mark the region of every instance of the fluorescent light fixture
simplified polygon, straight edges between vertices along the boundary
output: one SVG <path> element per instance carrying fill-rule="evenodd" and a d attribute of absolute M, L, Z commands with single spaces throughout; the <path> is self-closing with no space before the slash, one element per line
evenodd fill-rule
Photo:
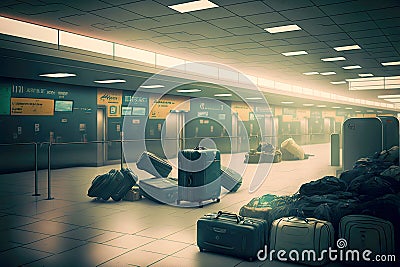
<path fill-rule="evenodd" d="M 309 54 L 305 51 L 294 51 L 292 52 L 286 52 L 282 53 L 282 55 L 287 56 L 291 56 L 304 55 Z"/>
<path fill-rule="evenodd" d="M 360 77 L 370 77 L 375 76 L 373 74 L 369 73 L 362 73 L 357 75 Z"/>
<path fill-rule="evenodd" d="M 371 109 L 367 110 L 367 112 L 374 112 L 374 110 L 369 110 Z"/>
<path fill-rule="evenodd" d="M 301 30 L 301 29 L 298 25 L 294 24 L 293 25 L 289 25 L 274 27 L 267 28 L 263 29 L 270 33 L 278 33 L 294 31 Z"/>
<path fill-rule="evenodd" d="M 361 47 L 357 45 L 349 45 L 351 46 L 347 46 L 335 47 L 333 48 L 337 51 L 343 51 L 354 50 L 361 49 Z"/>
<path fill-rule="evenodd" d="M 395 99 L 397 98 L 390 98 L 388 99 L 383 99 L 386 101 L 394 103 L 400 103 L 400 98 Z"/>
<path fill-rule="evenodd" d="M 307 103 L 303 104 L 303 106 L 310 107 L 310 106 L 314 106 L 314 104 L 310 103 Z"/>
<path fill-rule="evenodd" d="M 181 13 L 183 13 L 201 10 L 213 8 L 217 7 L 219 6 L 215 4 L 210 1 L 206 0 L 200 0 L 196 1 L 193 1 L 179 4 L 168 6 L 168 7 Z"/>
<path fill-rule="evenodd" d="M 400 98 L 400 95 L 396 94 L 398 95 L 378 95 L 378 98 Z"/>
<path fill-rule="evenodd" d="M 280 103 L 285 104 L 292 104 L 295 102 L 289 101 L 283 101 Z"/>
<path fill-rule="evenodd" d="M 201 92 L 201 90 L 199 89 L 180 89 L 176 90 L 177 92 L 184 93 L 190 93 Z"/>
<path fill-rule="evenodd" d="M 151 89 L 162 88 L 165 86 L 163 85 L 143 85 L 139 87 L 142 87 L 140 88 Z"/>
<path fill-rule="evenodd" d="M 391 66 L 400 65 L 400 61 L 394 61 L 392 62 L 386 62 L 380 63 L 384 66 Z"/>
<path fill-rule="evenodd" d="M 69 73 L 50 73 L 46 74 L 40 74 L 39 76 L 43 77 L 54 78 L 58 78 L 75 77 L 76 75 L 77 74 Z"/>
<path fill-rule="evenodd" d="M 314 72 L 316 71 L 312 72 L 308 72 L 302 73 L 305 75 L 316 75 L 320 73 L 318 72 Z"/>
<path fill-rule="evenodd" d="M 0 17 L 0 33 L 13 36 L 49 43 L 54 44 L 58 44 L 58 30 L 45 27 L 29 23 L 11 19 L 3 17 Z"/>
<path fill-rule="evenodd" d="M 89 37 L 72 33 L 61 31 L 59 31 L 59 40 L 60 46 L 72 47 L 73 48 L 85 50 L 106 55 L 113 56 L 114 48 L 114 43 Z"/>
<path fill-rule="evenodd" d="M 321 60 L 325 62 L 339 61 L 343 61 L 347 59 L 343 57 L 333 57 L 331 58 L 322 58 Z"/>
<path fill-rule="evenodd" d="M 342 107 L 338 106 L 334 106 L 331 108 L 336 109 L 340 109 Z"/>
<path fill-rule="evenodd" d="M 322 108 L 326 107 L 326 105 L 317 105 L 317 107 Z"/>
<path fill-rule="evenodd" d="M 244 99 L 251 100 L 261 100 L 264 98 L 260 97 L 248 97 Z"/>
<path fill-rule="evenodd" d="M 335 82 L 330 82 L 331 84 L 336 85 L 342 84 L 346 84 L 346 81 L 333 81 Z"/>
<path fill-rule="evenodd" d="M 344 109 L 348 110 L 352 110 L 354 108 L 350 107 L 347 107 Z"/>
<path fill-rule="evenodd" d="M 361 113 L 361 111 L 359 110 L 354 111 L 357 113 Z"/>
<path fill-rule="evenodd" d="M 379 110 L 378 109 L 377 113 L 383 113 L 383 111 Z"/>
<path fill-rule="evenodd" d="M 334 75 L 337 73 L 335 72 L 323 72 L 319 74 L 326 76 L 329 75 Z"/>
<path fill-rule="evenodd" d="M 232 94 L 226 93 L 223 93 L 219 94 L 214 94 L 214 96 L 219 97 L 227 97 L 232 96 Z"/>
<path fill-rule="evenodd" d="M 354 69 L 358 69 L 363 68 L 361 66 L 357 65 L 354 65 L 350 66 L 346 66 L 342 67 L 343 69 L 348 70 Z"/>
<path fill-rule="evenodd" d="M 111 79 L 109 80 L 96 80 L 94 81 L 95 83 L 104 84 L 121 83 L 125 83 L 127 81 L 123 79 Z"/>

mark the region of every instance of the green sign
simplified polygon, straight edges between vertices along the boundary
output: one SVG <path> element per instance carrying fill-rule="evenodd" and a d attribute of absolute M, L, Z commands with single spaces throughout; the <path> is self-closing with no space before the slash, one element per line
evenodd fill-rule
<path fill-rule="evenodd" d="M 11 91 L 11 87 L 10 87 L 2 86 L 4 87 L 0 87 L 0 115 L 10 115 L 10 107 Z"/>

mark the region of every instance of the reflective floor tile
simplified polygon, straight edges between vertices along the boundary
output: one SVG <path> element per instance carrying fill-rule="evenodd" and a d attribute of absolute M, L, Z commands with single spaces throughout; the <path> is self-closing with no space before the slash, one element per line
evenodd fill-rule
<path fill-rule="evenodd" d="M 133 235 L 123 235 L 123 236 L 116 238 L 105 243 L 106 245 L 115 246 L 128 249 L 130 250 L 142 246 L 155 240 L 151 238 L 141 236 Z"/>
<path fill-rule="evenodd" d="M 49 235 L 40 233 L 23 230 L 17 229 L 11 229 L 9 230 L 0 232 L 1 236 L 1 239 L 7 241 L 16 243 L 21 244 L 26 244 L 30 243 L 49 237 Z"/>
<path fill-rule="evenodd" d="M 59 236 L 65 237 L 73 239 L 82 240 L 87 240 L 94 237 L 98 236 L 105 233 L 105 231 L 100 230 L 92 228 L 82 227 L 60 234 Z"/>
<path fill-rule="evenodd" d="M 73 239 L 56 236 L 52 236 L 29 244 L 23 246 L 23 247 L 42 251 L 54 254 L 57 254 L 77 247 L 86 244 L 86 242 Z"/>
<path fill-rule="evenodd" d="M 144 251 L 137 249 L 130 251 L 116 258 L 102 264 L 98 267 L 110 267 L 129 266 L 127 267 L 134 266 L 147 266 L 160 260 L 165 257 L 166 257 L 166 255 L 155 253 Z"/>
<path fill-rule="evenodd" d="M 194 244 L 196 241 L 196 229 L 195 227 L 191 227 L 187 229 L 185 229 L 183 230 L 173 234 L 167 236 L 162 239 L 182 242 L 190 244 Z"/>
<path fill-rule="evenodd" d="M 52 254 L 40 251 L 30 249 L 21 247 L 19 247 L 0 253 L 1 265 L 4 266 L 10 267 L 15 266 L 20 266 L 52 255 Z"/>
<path fill-rule="evenodd" d="M 30 231 L 34 232 L 47 234 L 51 235 L 55 235 L 72 230 L 78 228 L 78 226 L 76 226 L 69 224 L 59 222 L 49 221 L 40 221 L 31 224 L 19 227 L 17 229 Z"/>
<path fill-rule="evenodd" d="M 155 238 L 162 238 L 170 235 L 185 229 L 185 227 L 180 227 L 178 224 L 177 226 L 157 225 L 158 226 L 153 226 L 144 230 L 137 232 L 138 235 Z"/>
<path fill-rule="evenodd" d="M 141 247 L 140 246 L 140 250 L 142 250 L 157 253 L 169 255 L 181 250 L 188 246 L 188 244 L 173 241 L 165 240 L 155 240 L 157 241 L 152 242 Z"/>
<path fill-rule="evenodd" d="M 101 243 L 105 243 L 116 238 L 123 236 L 124 234 L 113 232 L 108 231 L 103 234 L 93 237 L 87 240 L 89 242 Z"/>
<path fill-rule="evenodd" d="M 39 219 L 37 219 L 25 216 L 13 215 L 5 215 L 7 216 L 2 216 L 0 220 L 1 220 L 0 229 L 1 230 L 18 227 L 39 221 Z"/>

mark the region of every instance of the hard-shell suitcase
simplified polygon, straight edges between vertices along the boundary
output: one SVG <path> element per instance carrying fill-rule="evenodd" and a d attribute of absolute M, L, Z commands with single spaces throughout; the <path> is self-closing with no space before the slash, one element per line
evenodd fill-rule
<path fill-rule="evenodd" d="M 313 218 L 285 217 L 273 221 L 271 228 L 270 241 L 270 249 L 277 251 L 282 250 L 286 251 L 286 255 L 289 255 L 293 251 L 297 251 L 300 256 L 297 258 L 292 258 L 286 257 L 287 260 L 293 260 L 300 263 L 317 266 L 326 264 L 329 260 L 328 253 L 327 254 L 328 249 L 334 247 L 334 229 L 331 223 L 326 221 L 320 220 Z"/>
<path fill-rule="evenodd" d="M 202 251 L 207 251 L 239 257 L 251 261 L 257 258 L 257 252 L 264 249 L 268 235 L 268 226 L 265 220 L 244 217 L 231 213 L 219 211 L 218 213 L 213 213 L 205 215 L 197 221 L 197 244 L 201 252 Z"/>
<path fill-rule="evenodd" d="M 137 168 L 143 170 L 144 170 L 153 175 L 157 178 L 168 177 L 172 169 L 172 167 L 167 160 L 161 158 L 150 152 L 146 151 L 144 151 L 136 163 Z"/>
<path fill-rule="evenodd" d="M 133 186 L 125 195 L 123 198 L 123 200 L 128 201 L 136 201 L 141 199 L 142 197 L 141 193 L 140 195 L 140 190 L 138 186 Z"/>
<path fill-rule="evenodd" d="M 120 172 L 122 175 L 123 179 L 117 189 L 117 190 L 112 193 L 111 198 L 115 201 L 120 201 L 135 184 L 138 179 L 138 177 L 133 173 L 131 169 L 127 168 L 122 168 Z"/>
<path fill-rule="evenodd" d="M 375 217 L 367 215 L 346 215 L 340 220 L 339 229 L 339 237 L 347 241 L 347 245 L 342 249 L 349 250 L 357 250 L 361 253 L 367 249 L 373 252 L 368 258 L 374 259 L 376 255 L 395 255 L 394 232 L 394 228 L 392 223 L 388 221 Z M 360 263 L 366 263 L 365 261 Z"/>
<path fill-rule="evenodd" d="M 106 174 L 98 176 L 94 179 L 91 186 L 88 191 L 88 196 L 100 198 L 106 201 L 107 200 L 120 189 L 121 185 L 123 185 L 124 177 L 120 171 L 118 170 L 112 169 Z"/>
<path fill-rule="evenodd" d="M 221 166 L 221 172 L 222 170 L 221 179 L 221 184 L 223 187 L 231 192 L 235 192 L 239 189 L 242 184 L 242 176 L 237 172 L 230 168 L 223 166 Z"/>
<path fill-rule="evenodd" d="M 97 175 L 92 182 L 92 183 L 89 189 L 88 190 L 88 196 L 91 197 L 99 197 L 99 194 L 106 189 L 103 188 L 106 188 L 109 182 L 109 173 L 104 173 L 106 174 Z"/>
<path fill-rule="evenodd" d="M 149 179 L 144 179 L 139 181 L 140 194 L 149 199 L 156 202 L 161 203 L 166 203 L 173 204 L 177 202 L 178 192 L 178 184 L 176 178 L 151 178 Z"/>
<path fill-rule="evenodd" d="M 219 178 L 221 174 L 220 153 L 217 149 L 196 148 L 194 149 L 188 149 L 180 151 L 178 155 L 178 205 L 181 201 L 198 202 L 201 207 L 204 200 L 216 200 L 218 203 L 221 190 L 221 183 Z"/>
<path fill-rule="evenodd" d="M 245 158 L 244 163 L 254 164 L 263 163 L 272 163 L 274 160 L 274 155 L 273 153 L 259 152 L 253 152 L 255 153 L 250 152 L 245 154 Z"/>

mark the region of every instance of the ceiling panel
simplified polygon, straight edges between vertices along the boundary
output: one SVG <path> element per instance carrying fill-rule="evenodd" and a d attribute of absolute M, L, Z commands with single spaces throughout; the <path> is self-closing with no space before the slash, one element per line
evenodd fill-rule
<path fill-rule="evenodd" d="M 143 18 L 144 17 L 140 15 L 129 11 L 119 7 L 112 7 L 103 9 L 99 10 L 93 11 L 90 13 L 112 20 L 118 22 L 122 22 L 136 19 Z"/>
<path fill-rule="evenodd" d="M 137 13 L 143 16 L 153 18 L 157 16 L 169 15 L 173 14 L 177 14 L 177 11 L 171 9 L 166 6 L 163 5 L 151 0 L 145 0 L 147 1 L 142 1 L 126 4 L 119 6 L 121 7 L 135 13 Z"/>
<path fill-rule="evenodd" d="M 325 15 L 318 7 L 314 6 L 309 6 L 311 7 L 305 7 L 296 9 L 288 10 L 280 12 L 282 15 L 289 19 L 293 21 L 297 21 L 309 19 L 325 17 Z"/>
<path fill-rule="evenodd" d="M 226 6 L 225 8 L 239 16 L 245 16 L 258 14 L 268 12 L 272 12 L 273 10 L 262 2 L 260 1 L 252 1 L 254 2 L 249 2 L 232 5 Z"/>
<path fill-rule="evenodd" d="M 286 18 L 277 12 L 269 12 L 267 13 L 260 14 L 256 15 L 247 16 L 243 17 L 250 22 L 259 26 L 263 28 L 271 27 L 272 22 L 275 25 L 280 22 L 286 22 L 287 20 L 287 18 Z"/>
<path fill-rule="evenodd" d="M 274 10 L 279 11 L 286 10 L 290 10 L 304 7 L 313 6 L 313 4 L 311 1 L 307 0 L 298 0 L 294 1 L 286 0 L 268 0 L 264 1 L 267 5 L 273 8 Z"/>
<path fill-rule="evenodd" d="M 224 8 L 211 8 L 213 9 L 202 10 L 191 12 L 192 15 L 200 19 L 205 20 L 209 20 L 223 18 L 228 17 L 235 16 L 235 14 L 229 11 Z"/>

